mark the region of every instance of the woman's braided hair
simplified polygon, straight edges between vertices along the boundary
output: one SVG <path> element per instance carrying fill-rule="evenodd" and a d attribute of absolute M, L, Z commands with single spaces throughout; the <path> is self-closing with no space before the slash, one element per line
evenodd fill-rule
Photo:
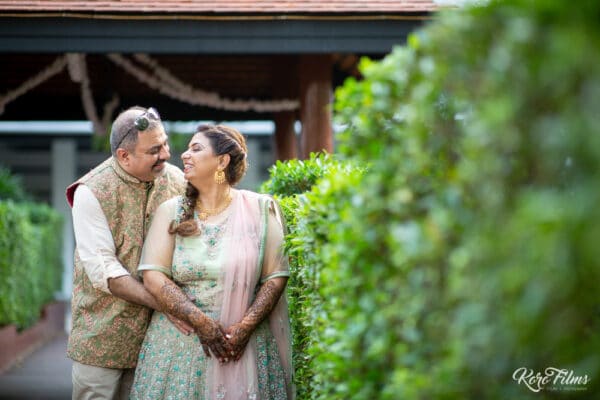
<path fill-rule="evenodd" d="M 215 155 L 229 154 L 230 161 L 224 172 L 227 183 L 232 187 L 241 180 L 247 169 L 247 163 L 246 159 L 247 149 L 245 138 L 240 132 L 233 128 L 222 125 L 200 125 L 196 130 L 196 134 L 203 134 L 208 140 Z M 199 195 L 199 191 L 188 182 L 183 203 L 183 212 L 179 221 L 173 220 L 169 228 L 169 233 L 174 234 L 176 233 L 185 237 L 195 235 L 199 233 L 199 229 L 194 219 L 194 213 L 195 205 Z"/>

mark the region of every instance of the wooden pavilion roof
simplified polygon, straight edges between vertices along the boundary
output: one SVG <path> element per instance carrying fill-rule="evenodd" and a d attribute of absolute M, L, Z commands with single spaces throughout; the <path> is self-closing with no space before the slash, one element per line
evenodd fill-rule
<path fill-rule="evenodd" d="M 365 13 L 369 14 L 410 13 L 420 13 L 433 11 L 438 8 L 433 0 L 330 0 L 326 1 L 318 0 L 291 1 L 285 0 L 139 0 L 0 0 L 0 12 L 12 11 L 17 12 L 83 12 L 106 13 L 175 13 L 188 14 L 192 13 L 211 14 L 322 14 L 348 14 Z"/>
<path fill-rule="evenodd" d="M 197 88 L 218 93 L 225 98 L 271 100 L 282 98 L 297 99 L 298 61 L 303 54 L 328 54 L 332 61 L 332 86 L 339 86 L 348 76 L 357 75 L 356 65 L 361 56 L 382 57 L 396 44 L 401 44 L 407 34 L 429 18 L 438 7 L 435 0 L 308 0 L 300 1 L 278 0 L 0 0 L 0 95 L 9 92 L 43 69 L 56 58 L 66 53 L 86 53 L 91 88 L 98 110 L 117 94 L 121 105 L 153 105 L 175 119 L 265 119 L 272 115 L 249 112 L 232 112 L 191 105 L 168 97 L 149 88 L 111 63 L 105 56 L 109 53 L 121 53 L 129 58 L 133 52 L 150 54 L 174 75 Z M 18 120 L 85 119 L 79 88 L 64 70 L 7 105 L 0 119 Z"/>

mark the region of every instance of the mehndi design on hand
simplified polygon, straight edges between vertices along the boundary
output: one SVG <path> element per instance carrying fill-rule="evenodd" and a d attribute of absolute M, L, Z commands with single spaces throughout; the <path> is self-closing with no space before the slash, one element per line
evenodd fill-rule
<path fill-rule="evenodd" d="M 242 321 L 231 326 L 226 331 L 226 338 L 231 347 L 230 351 L 230 355 L 235 362 L 240 359 L 249 340 L 253 332 L 258 326 L 270 313 L 273 310 L 285 288 L 287 278 L 276 278 L 267 281 L 261 286 L 257 295 L 253 303 L 247 311 Z"/>
<path fill-rule="evenodd" d="M 158 300 L 168 312 L 176 317 L 189 322 L 194 328 L 199 338 L 207 357 L 210 357 L 211 351 L 221 362 L 226 362 L 231 356 L 231 351 L 230 346 L 224 336 L 224 332 L 221 326 L 202 312 L 176 284 L 171 281 L 166 281 L 161 288 L 158 296 Z M 211 350 L 207 353 L 207 348 Z"/>

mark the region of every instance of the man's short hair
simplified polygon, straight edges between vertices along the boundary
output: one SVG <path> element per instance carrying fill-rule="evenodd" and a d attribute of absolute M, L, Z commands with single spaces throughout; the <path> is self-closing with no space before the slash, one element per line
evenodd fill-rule
<path fill-rule="evenodd" d="M 110 137 L 111 153 L 114 157 L 118 148 L 122 148 L 130 152 L 133 152 L 137 143 L 139 130 L 136 128 L 135 123 L 136 118 L 146 112 L 146 108 L 138 106 L 134 106 L 120 113 L 114 121 L 112 125 Z M 154 129 L 162 124 L 160 120 L 149 119 L 149 126 L 143 131 L 149 131 Z"/>

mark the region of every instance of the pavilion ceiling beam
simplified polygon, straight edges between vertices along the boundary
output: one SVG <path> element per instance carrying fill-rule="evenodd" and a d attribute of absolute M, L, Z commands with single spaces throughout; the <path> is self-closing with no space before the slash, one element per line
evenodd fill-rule
<path fill-rule="evenodd" d="M 338 52 L 352 52 L 376 54 L 390 52 L 393 46 L 404 43 L 408 34 L 424 22 L 420 19 L 329 20 L 325 19 L 311 20 L 146 20 L 133 19 L 52 18 L 19 17 L 13 18 L 0 16 L 0 52 L 37 53 L 79 52 L 90 53 L 123 52 L 146 52 L 156 54 L 319 54 Z"/>

